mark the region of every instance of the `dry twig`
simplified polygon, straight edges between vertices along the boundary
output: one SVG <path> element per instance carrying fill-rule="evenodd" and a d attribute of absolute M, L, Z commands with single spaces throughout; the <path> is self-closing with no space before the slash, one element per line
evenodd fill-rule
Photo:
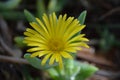
<path fill-rule="evenodd" d="M 109 11 L 103 15 L 101 16 L 99 20 L 102 20 L 111 15 L 117 12 L 120 12 L 120 7 L 116 7 L 118 8 L 115 8 Z"/>
<path fill-rule="evenodd" d="M 14 52 L 11 48 L 7 45 L 6 44 L 3 40 L 1 36 L 0 37 L 0 43 L 2 48 L 6 51 L 7 51 L 7 54 L 8 52 L 10 56 L 14 56 L 15 53 Z"/>
<path fill-rule="evenodd" d="M 27 60 L 20 58 L 12 57 L 1 55 L 0 56 L 0 62 L 7 62 L 20 64 L 29 64 Z"/>

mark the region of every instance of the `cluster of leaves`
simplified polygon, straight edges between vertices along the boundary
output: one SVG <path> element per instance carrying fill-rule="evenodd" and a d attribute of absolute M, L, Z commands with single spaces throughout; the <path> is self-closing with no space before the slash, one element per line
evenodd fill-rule
<path fill-rule="evenodd" d="M 20 19 L 24 19 L 24 14 L 23 13 L 19 11 L 15 11 L 15 10 L 20 4 L 22 0 L 10 0 L 6 1 L 2 1 L 4 2 L 0 1 L 0 15 L 6 19 L 15 20 Z"/>
<path fill-rule="evenodd" d="M 65 60 L 64 61 L 64 69 L 60 70 L 58 66 L 55 66 L 58 64 L 55 64 L 51 66 L 50 66 L 47 64 L 46 64 L 43 66 L 40 65 L 41 60 L 35 57 L 36 58 L 32 58 L 31 59 L 30 54 L 25 54 L 24 56 L 29 62 L 32 66 L 38 69 L 43 70 L 49 73 L 51 78 L 54 80 L 87 80 L 85 79 L 91 76 L 97 71 L 98 71 L 98 68 L 94 66 L 87 63 L 79 62 L 75 60 L 69 60 L 71 59 Z"/>
<path fill-rule="evenodd" d="M 101 36 L 100 45 L 100 49 L 101 47 L 102 51 L 107 52 L 108 51 L 113 47 L 118 47 L 119 48 L 120 47 L 120 43 L 118 39 L 116 38 L 114 34 L 110 33 L 111 32 L 107 29 L 106 29 L 102 32 Z"/>
<path fill-rule="evenodd" d="M 20 4 L 25 1 L 20 0 L 8 0 L 6 1 L 0 1 L 0 15 L 6 19 L 13 20 L 24 20 L 25 18 L 24 14 L 22 14 L 24 13 L 19 10 L 20 7 L 21 9 Z M 35 10 L 36 8 L 36 13 L 37 17 L 42 18 L 40 17 L 44 14 L 42 13 L 50 13 L 54 11 L 54 12 L 58 12 L 62 10 L 63 8 L 63 7 L 68 0 L 36 0 L 35 3 L 36 1 Z M 12 16 L 9 16 L 10 15 Z"/>

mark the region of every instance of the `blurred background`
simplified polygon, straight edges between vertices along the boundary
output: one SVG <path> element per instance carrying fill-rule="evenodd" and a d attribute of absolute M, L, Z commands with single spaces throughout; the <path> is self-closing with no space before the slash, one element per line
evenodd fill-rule
<path fill-rule="evenodd" d="M 82 51 L 78 51 L 77 57 L 77 61 L 81 61 L 87 63 L 89 63 L 99 68 L 99 69 L 95 74 L 88 78 L 86 79 L 89 80 L 120 80 L 120 31 L 119 33 L 120 27 L 120 0 L 0 0 L 0 80 L 54 80 L 49 77 L 49 76 L 45 71 L 36 69 L 29 65 L 29 63 L 23 57 L 26 52 L 27 46 L 22 42 L 24 37 L 23 33 L 25 30 L 29 25 L 29 24 L 25 17 L 24 13 L 24 9 L 28 10 L 30 12 L 37 17 L 41 18 L 42 14 L 45 13 L 50 14 L 48 13 L 56 12 L 57 15 L 67 13 L 69 18 L 69 16 L 73 16 L 76 18 L 78 18 L 81 12 L 85 10 L 87 11 L 87 15 L 85 21 L 86 28 L 81 33 L 85 33 L 87 38 L 91 41 L 88 42 L 91 48 L 87 49 L 84 48 Z"/>

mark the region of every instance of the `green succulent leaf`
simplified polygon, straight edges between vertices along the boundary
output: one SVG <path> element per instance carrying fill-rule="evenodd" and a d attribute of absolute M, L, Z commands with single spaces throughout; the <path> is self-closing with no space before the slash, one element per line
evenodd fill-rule
<path fill-rule="evenodd" d="M 49 14 L 50 13 L 51 13 L 55 11 L 57 4 L 57 0 L 50 0 L 48 7 Z"/>
<path fill-rule="evenodd" d="M 81 67 L 80 71 L 76 77 L 76 79 L 74 80 L 85 80 L 92 75 L 97 71 L 98 71 L 98 68 L 94 66 L 87 63 L 80 63 L 79 66 Z"/>
<path fill-rule="evenodd" d="M 50 0 L 48 6 L 48 13 L 56 12 L 60 12 L 63 8 L 63 7 L 67 2 L 69 0 Z"/>
<path fill-rule="evenodd" d="M 27 45 L 24 43 L 23 44 L 24 37 L 22 36 L 18 36 L 14 38 L 14 40 L 17 46 L 21 48 L 23 48 Z"/>
<path fill-rule="evenodd" d="M 98 68 L 94 66 L 87 63 L 77 62 L 79 61 L 69 59 L 65 59 L 67 60 L 64 60 L 64 69 L 62 69 L 62 70 L 57 67 L 54 67 L 47 70 L 53 80 L 85 80 L 92 75 L 98 70 Z"/>
<path fill-rule="evenodd" d="M 65 66 L 65 75 L 66 73 L 68 77 L 72 77 L 72 78 L 76 76 L 80 70 L 80 67 L 78 62 L 74 60 L 68 59 L 67 61 L 66 59 Z"/>
<path fill-rule="evenodd" d="M 15 8 L 20 4 L 21 0 L 9 0 L 5 2 L 1 2 L 0 0 L 0 10 L 10 10 Z"/>
<path fill-rule="evenodd" d="M 54 64 L 50 66 L 48 63 L 48 61 L 43 67 L 41 64 L 41 59 L 40 59 L 36 57 L 31 57 L 31 54 L 27 53 L 24 55 L 24 58 L 34 67 L 38 69 L 43 69 L 41 70 L 47 69 L 51 67 L 56 66 L 58 64 Z"/>
<path fill-rule="evenodd" d="M 100 45 L 101 51 L 102 49 L 105 53 L 106 52 L 111 49 L 111 47 L 115 44 L 113 43 L 117 41 L 115 41 L 115 36 L 108 31 L 108 29 L 106 29 L 102 32 L 101 37 L 101 39 L 99 43 Z"/>
<path fill-rule="evenodd" d="M 59 80 L 59 75 L 58 71 L 54 68 L 51 68 L 47 70 L 47 71 L 52 79 L 55 80 Z"/>
<path fill-rule="evenodd" d="M 80 24 L 84 24 L 87 12 L 86 10 L 84 11 L 79 15 L 78 19 L 80 22 Z"/>
<path fill-rule="evenodd" d="M 45 2 L 44 1 L 46 0 L 37 0 L 37 15 L 41 20 L 42 18 L 43 13 L 47 13 L 46 12 Z"/>
<path fill-rule="evenodd" d="M 34 16 L 27 10 L 24 10 L 24 12 L 26 19 L 30 22 L 36 22 L 36 20 Z"/>
<path fill-rule="evenodd" d="M 19 21 L 20 20 L 24 20 L 25 18 L 24 14 L 22 12 L 18 11 L 8 10 L 10 11 L 1 11 L 0 14 L 4 19 L 11 20 L 15 20 Z"/>

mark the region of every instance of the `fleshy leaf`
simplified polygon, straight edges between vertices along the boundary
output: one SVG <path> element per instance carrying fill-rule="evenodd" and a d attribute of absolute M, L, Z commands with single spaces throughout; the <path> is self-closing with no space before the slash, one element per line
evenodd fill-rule
<path fill-rule="evenodd" d="M 19 5 L 22 0 L 8 0 L 4 2 L 0 1 L 0 10 L 10 10 L 15 8 Z"/>
<path fill-rule="evenodd" d="M 87 63 L 79 62 L 75 60 L 67 59 L 65 60 L 64 61 L 64 69 L 60 70 L 59 68 L 55 67 L 51 68 L 47 70 L 53 80 L 85 80 L 92 75 L 98 70 L 98 68 L 94 66 Z"/>
<path fill-rule="evenodd" d="M 24 12 L 26 19 L 30 22 L 36 22 L 36 20 L 34 16 L 27 10 L 24 10 Z"/>
<path fill-rule="evenodd" d="M 86 10 L 84 11 L 79 15 L 78 20 L 81 22 L 79 23 L 83 25 L 84 24 L 87 12 Z"/>
<path fill-rule="evenodd" d="M 15 37 L 14 40 L 15 41 L 17 46 L 21 48 L 23 48 L 27 45 L 24 43 L 23 42 L 24 37 L 22 36 L 17 36 L 19 37 Z"/>
<path fill-rule="evenodd" d="M 104 29 L 106 30 L 102 31 L 101 38 L 100 42 L 99 42 L 101 50 L 105 52 L 106 52 L 111 49 L 111 47 L 115 44 L 113 43 L 117 41 L 115 41 L 115 36 L 108 31 L 108 29 Z"/>
<path fill-rule="evenodd" d="M 63 9 L 64 5 L 69 1 L 67 0 L 49 0 L 48 9 L 49 14 L 50 13 L 55 12 L 59 12 Z"/>
<path fill-rule="evenodd" d="M 78 75 L 77 75 L 75 80 L 85 80 L 92 75 L 97 71 L 98 71 L 98 68 L 94 66 L 87 63 L 80 63 L 80 65 L 78 65 L 82 68 L 81 69 Z"/>
<path fill-rule="evenodd" d="M 72 78 L 76 76 L 78 73 L 79 71 L 80 73 L 80 67 L 78 62 L 74 60 L 70 59 L 69 59 L 65 61 L 65 72 L 67 75 L 68 76 L 71 78 L 72 76 Z"/>
<path fill-rule="evenodd" d="M 37 15 L 41 20 L 42 18 L 43 13 L 46 13 L 45 2 L 44 1 L 46 0 L 37 0 Z"/>
<path fill-rule="evenodd" d="M 52 79 L 55 80 L 59 80 L 59 74 L 55 68 L 51 68 L 47 70 L 47 71 Z"/>
<path fill-rule="evenodd" d="M 38 69 L 47 69 L 51 67 L 56 66 L 56 64 L 54 64 L 50 66 L 48 63 L 48 62 L 43 66 L 42 67 L 41 62 L 42 60 L 36 57 L 31 57 L 31 54 L 27 53 L 24 55 L 24 58 L 34 67 Z"/>

